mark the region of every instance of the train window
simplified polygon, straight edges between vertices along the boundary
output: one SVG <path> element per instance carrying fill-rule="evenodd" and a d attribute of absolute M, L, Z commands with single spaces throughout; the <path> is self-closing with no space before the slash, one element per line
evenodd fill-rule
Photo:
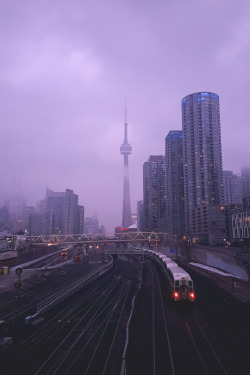
<path fill-rule="evenodd" d="M 178 286 L 179 286 L 179 281 L 175 281 L 175 285 Z"/>
<path fill-rule="evenodd" d="M 189 281 L 188 284 L 191 288 L 192 285 L 192 281 Z"/>

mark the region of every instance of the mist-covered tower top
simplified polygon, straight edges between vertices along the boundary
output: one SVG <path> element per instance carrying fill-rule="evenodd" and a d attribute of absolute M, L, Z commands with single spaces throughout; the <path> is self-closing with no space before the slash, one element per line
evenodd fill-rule
<path fill-rule="evenodd" d="M 131 146 L 128 142 L 128 133 L 127 126 L 128 128 L 127 117 L 127 108 L 125 104 L 125 114 L 124 131 L 124 140 L 120 148 L 120 153 L 125 156 L 127 155 L 127 156 L 131 154 L 132 151 L 132 147 Z"/>

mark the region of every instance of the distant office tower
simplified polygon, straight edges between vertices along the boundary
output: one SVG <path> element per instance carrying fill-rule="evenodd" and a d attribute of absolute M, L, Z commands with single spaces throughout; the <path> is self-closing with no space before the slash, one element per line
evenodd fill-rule
<path fill-rule="evenodd" d="M 78 227 L 77 230 L 77 234 L 83 234 L 84 232 L 84 206 L 80 205 L 78 205 L 77 212 L 78 217 L 77 219 L 77 223 Z"/>
<path fill-rule="evenodd" d="M 143 191 L 144 199 L 144 219 L 145 231 L 150 231 L 165 232 L 165 160 L 164 156 L 159 155 L 157 156 L 150 156 L 147 162 L 144 163 L 143 170 L 143 183 L 144 193 Z"/>
<path fill-rule="evenodd" d="M 55 231 L 54 228 L 55 219 L 55 215 L 53 211 L 45 211 L 44 216 L 44 234 L 47 235 L 54 234 Z"/>
<path fill-rule="evenodd" d="M 183 169 L 183 144 L 182 131 L 175 130 L 169 132 L 165 140 L 165 148 L 166 180 L 166 231 L 169 236 L 177 235 L 179 236 L 184 234 L 184 192 Z"/>
<path fill-rule="evenodd" d="M 224 170 L 223 173 L 224 196 L 224 203 L 225 205 L 232 204 L 240 204 L 242 203 L 241 182 L 241 178 L 233 173 L 232 171 Z"/>
<path fill-rule="evenodd" d="M 132 148 L 130 144 L 128 143 L 127 130 L 128 123 L 127 122 L 127 111 L 125 106 L 125 113 L 124 134 L 124 140 L 120 148 L 120 152 L 124 157 L 124 175 L 123 196 L 123 208 L 122 223 L 122 227 L 128 227 L 132 224 L 131 213 L 130 194 L 129 181 L 129 177 L 128 156 L 132 153 Z"/>
<path fill-rule="evenodd" d="M 105 235 L 106 233 L 106 229 L 104 225 L 105 224 L 101 224 L 99 228 L 99 233 Z"/>
<path fill-rule="evenodd" d="M 89 234 L 95 234 L 99 233 L 99 222 L 97 217 L 95 216 L 91 217 L 86 217 L 84 220 L 84 233 Z"/>
<path fill-rule="evenodd" d="M 24 209 L 26 205 L 24 197 L 20 195 L 16 194 L 11 196 L 6 200 L 4 205 L 8 208 L 9 214 L 9 221 L 11 221 L 13 223 L 17 220 L 23 219 L 24 215 Z"/>
<path fill-rule="evenodd" d="M 241 169 L 242 187 L 242 194 L 243 198 L 248 197 L 250 196 L 250 167 L 244 167 Z"/>
<path fill-rule="evenodd" d="M 186 96 L 182 101 L 182 119 L 183 141 L 184 184 L 185 219 L 186 233 L 192 238 L 197 237 L 200 241 L 211 244 L 223 243 L 225 235 L 225 218 L 223 208 L 220 206 L 224 203 L 223 186 L 222 161 L 219 98 L 217 94 L 209 92 L 200 92 Z"/>
<path fill-rule="evenodd" d="M 38 201 L 36 205 L 36 212 L 42 213 L 46 213 L 45 212 L 47 209 L 47 203 L 46 199 L 45 199 Z M 48 188 L 47 190 L 49 190 Z"/>
<path fill-rule="evenodd" d="M 143 165 L 143 205 L 144 215 L 143 222 L 144 226 L 142 227 L 144 228 L 143 231 L 148 232 L 150 231 L 149 226 L 149 185 L 150 187 L 149 180 L 149 162 L 145 162 Z"/>
<path fill-rule="evenodd" d="M 66 188 L 66 192 L 55 192 L 47 188 L 46 191 L 46 210 L 43 214 L 47 216 L 46 224 L 46 234 L 79 234 L 83 233 L 84 224 L 84 207 L 78 205 L 78 195 L 74 194 L 73 190 L 67 189 Z"/>
<path fill-rule="evenodd" d="M 77 224 L 78 206 L 78 195 L 74 194 L 73 190 L 67 189 L 66 190 L 65 197 L 64 218 L 64 234 L 76 234 L 78 228 Z"/>
<path fill-rule="evenodd" d="M 24 221 L 25 229 L 29 230 L 28 229 L 29 225 L 29 215 L 35 213 L 36 209 L 35 211 L 35 207 L 31 206 L 25 206 L 24 211 Z"/>
<path fill-rule="evenodd" d="M 6 230 L 8 226 L 9 214 L 7 207 L 1 205 L 0 208 L 0 231 L 2 231 Z"/>
<path fill-rule="evenodd" d="M 64 210 L 65 202 L 64 204 L 65 196 L 65 192 L 55 192 L 50 189 L 46 188 L 46 211 L 50 211 L 54 212 L 54 223 L 53 232 L 49 234 L 64 234 Z"/>
<path fill-rule="evenodd" d="M 40 235 L 44 234 L 44 216 L 42 213 L 38 213 L 36 212 L 29 215 L 29 224 L 28 231 L 30 235 Z"/>
<path fill-rule="evenodd" d="M 141 201 L 137 201 L 137 230 L 143 232 L 145 231 L 144 218 L 144 204 L 143 200 L 139 200 Z"/>

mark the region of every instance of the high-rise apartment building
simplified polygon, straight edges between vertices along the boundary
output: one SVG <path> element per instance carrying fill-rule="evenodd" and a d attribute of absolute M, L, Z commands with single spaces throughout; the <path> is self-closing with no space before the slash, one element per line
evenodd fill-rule
<path fill-rule="evenodd" d="M 139 200 L 141 201 L 137 201 L 137 230 L 143 232 L 145 231 L 144 218 L 144 204 L 143 200 Z"/>
<path fill-rule="evenodd" d="M 84 206 L 80 205 L 78 205 L 77 212 L 78 217 L 77 218 L 77 223 L 78 227 L 77 230 L 77 234 L 83 234 L 84 232 Z"/>
<path fill-rule="evenodd" d="M 53 211 L 45 211 L 44 216 L 44 234 L 47 235 L 54 234 L 55 232 L 55 215 Z"/>
<path fill-rule="evenodd" d="M 74 194 L 73 190 L 67 189 L 66 190 L 64 204 L 64 234 L 73 234 L 77 233 L 78 227 L 77 223 L 78 213 L 78 195 Z"/>
<path fill-rule="evenodd" d="M 149 162 L 145 162 L 143 165 L 143 207 L 144 215 L 143 220 L 142 220 L 144 225 L 143 228 L 144 228 L 143 231 L 148 232 L 150 231 L 149 226 L 149 185 L 150 187 L 149 180 Z"/>
<path fill-rule="evenodd" d="M 170 131 L 165 139 L 165 154 L 166 176 L 166 231 L 169 236 L 179 236 L 184 234 L 184 226 L 185 222 L 184 217 L 184 192 L 183 169 L 183 144 L 182 131 L 174 130 L 175 131 Z"/>
<path fill-rule="evenodd" d="M 250 196 L 250 167 L 244 167 L 241 169 L 242 187 L 242 194 L 243 198 L 248 197 Z"/>
<path fill-rule="evenodd" d="M 31 206 L 25 206 L 24 211 L 24 221 L 25 229 L 29 230 L 28 229 L 29 225 L 29 215 L 35 213 L 36 209 L 35 211 L 35 207 Z"/>
<path fill-rule="evenodd" d="M 165 232 L 165 158 L 161 154 L 156 156 L 150 156 L 147 162 L 144 163 L 143 170 L 143 183 L 144 193 L 143 191 L 144 199 L 144 219 L 145 231 L 150 231 Z"/>
<path fill-rule="evenodd" d="M 233 171 L 224 170 L 223 173 L 224 196 L 224 203 L 225 205 L 232 204 L 241 204 L 242 202 L 241 182 L 241 178 L 232 172 Z"/>
<path fill-rule="evenodd" d="M 83 233 L 84 225 L 84 207 L 79 205 L 78 204 L 78 195 L 74 194 L 73 190 L 67 189 L 66 188 L 66 192 L 55 192 L 47 188 L 46 193 L 46 210 L 44 214 L 46 218 L 45 222 L 46 224 L 46 234 L 79 234 Z"/>
<path fill-rule="evenodd" d="M 65 196 L 65 192 L 55 192 L 50 189 L 46 188 L 46 211 L 52 211 L 54 214 L 54 219 L 53 232 L 49 234 L 64 234 L 64 208 L 65 202 L 64 204 Z"/>
<path fill-rule="evenodd" d="M 199 92 L 187 96 L 183 98 L 181 103 L 182 107 L 183 154 L 184 176 L 184 190 L 185 220 L 186 234 L 192 238 L 198 238 L 199 241 L 211 244 L 223 243 L 225 236 L 225 220 L 224 211 L 222 206 L 224 202 L 223 183 L 221 142 L 219 98 L 217 94 L 209 92 Z"/>

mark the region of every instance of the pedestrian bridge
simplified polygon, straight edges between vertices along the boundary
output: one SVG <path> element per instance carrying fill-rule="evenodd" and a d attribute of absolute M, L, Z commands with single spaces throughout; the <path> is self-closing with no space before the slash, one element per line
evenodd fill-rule
<path fill-rule="evenodd" d="M 121 248 L 105 249 L 105 254 L 114 255 L 128 254 L 133 255 L 144 255 L 144 251 L 145 250 L 136 248 L 130 247 L 132 248 Z"/>
<path fill-rule="evenodd" d="M 151 242 L 153 246 L 157 242 L 166 243 L 167 238 L 166 233 L 146 232 L 127 232 L 107 234 L 79 234 L 57 235 L 26 236 L 26 243 L 33 246 L 40 245 L 47 245 L 72 244 L 70 245 L 93 244 L 108 245 L 120 243 L 139 243 L 143 246 L 147 243 Z"/>

